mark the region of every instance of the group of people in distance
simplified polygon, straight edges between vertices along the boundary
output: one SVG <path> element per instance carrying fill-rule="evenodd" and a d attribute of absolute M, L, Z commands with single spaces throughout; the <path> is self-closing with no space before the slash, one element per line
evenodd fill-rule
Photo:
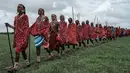
<path fill-rule="evenodd" d="M 84 47 L 88 47 L 89 41 L 94 45 L 95 45 L 95 41 L 97 43 L 104 43 L 108 40 L 116 40 L 117 36 L 121 37 L 126 35 L 130 35 L 130 29 L 116 28 L 112 26 L 104 26 L 104 27 L 100 24 L 96 24 L 96 26 L 95 27 L 93 22 L 89 23 L 89 20 L 86 20 L 86 22 L 82 21 L 80 25 L 80 20 L 76 20 L 74 24 L 72 17 L 68 19 L 68 25 L 66 21 L 65 23 L 65 19 L 64 15 L 60 15 L 60 21 L 57 21 L 57 16 L 54 14 L 51 15 L 51 22 L 50 22 L 48 17 L 44 15 L 44 9 L 40 8 L 38 10 L 38 16 L 34 24 L 33 23 L 31 27 L 29 27 L 29 20 L 27 15 L 26 14 L 25 7 L 23 4 L 19 4 L 17 8 L 18 15 L 15 16 L 14 22 L 14 26 L 13 26 L 8 23 L 6 23 L 6 27 L 10 27 L 10 28 L 14 29 L 14 41 L 13 46 L 16 50 L 16 54 L 14 66 L 9 69 L 18 69 L 19 65 L 19 62 L 20 54 L 21 52 L 25 60 L 26 65 L 30 67 L 30 63 L 27 57 L 27 55 L 25 51 L 28 46 L 28 40 L 30 35 L 34 36 L 34 43 L 36 48 L 37 62 L 39 63 L 41 62 L 40 55 L 40 48 L 43 46 L 46 51 L 48 52 L 49 56 L 49 58 L 53 58 L 54 56 L 52 52 L 53 51 L 57 51 L 58 55 L 59 56 L 65 53 L 65 46 L 68 46 L 68 48 L 72 45 L 74 49 L 77 46 L 81 47 L 83 45 Z M 87 40 L 87 44 L 85 43 Z"/>

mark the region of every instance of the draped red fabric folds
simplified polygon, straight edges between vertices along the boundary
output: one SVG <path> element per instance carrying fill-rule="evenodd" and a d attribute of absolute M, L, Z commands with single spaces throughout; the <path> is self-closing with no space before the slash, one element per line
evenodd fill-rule
<path fill-rule="evenodd" d="M 97 37 L 97 35 L 95 31 L 96 30 L 94 26 L 90 26 L 90 33 L 91 31 L 90 36 L 91 39 L 96 39 Z"/>
<path fill-rule="evenodd" d="M 76 25 L 76 29 L 77 35 L 76 37 L 78 42 L 82 42 L 83 35 L 82 26 L 80 25 Z"/>
<path fill-rule="evenodd" d="M 96 38 L 99 38 L 99 28 L 97 27 L 95 27 L 95 34 Z"/>
<path fill-rule="evenodd" d="M 103 38 L 107 38 L 107 29 L 105 28 L 103 28 Z"/>
<path fill-rule="evenodd" d="M 119 35 L 121 35 L 122 31 L 120 27 L 119 30 Z"/>
<path fill-rule="evenodd" d="M 49 31 L 50 27 L 50 23 L 47 21 L 41 21 L 38 25 L 38 17 L 34 24 L 30 27 L 30 31 L 31 35 L 36 36 L 36 35 L 40 35 L 44 37 L 47 42 L 48 40 Z"/>
<path fill-rule="evenodd" d="M 102 38 L 103 36 L 103 28 L 99 26 L 99 38 Z"/>
<path fill-rule="evenodd" d="M 60 32 L 61 44 L 66 44 L 67 42 L 67 37 L 66 39 L 67 35 L 67 23 L 63 21 L 60 21 Z"/>
<path fill-rule="evenodd" d="M 60 47 L 59 46 L 60 43 L 57 39 L 59 32 L 59 27 L 60 29 L 59 25 L 60 27 L 59 22 L 55 21 L 53 21 L 49 24 L 51 24 L 51 27 L 49 33 L 50 31 L 49 44 L 50 44 L 49 47 L 50 50 L 54 50 Z"/>
<path fill-rule="evenodd" d="M 90 32 L 90 25 L 88 24 L 84 25 L 83 26 L 83 38 L 84 40 L 88 40 L 89 38 L 90 33 L 89 35 Z"/>
<path fill-rule="evenodd" d="M 13 31 L 15 32 L 14 35 L 14 42 L 13 47 L 16 48 L 16 52 L 21 52 L 27 48 L 28 46 L 29 30 L 29 25 L 28 16 L 25 14 L 23 14 L 20 16 L 17 15 L 15 18 L 14 23 L 15 30 Z"/>
<path fill-rule="evenodd" d="M 76 35 L 76 25 L 73 23 L 68 25 L 67 34 L 68 43 L 71 44 L 77 44 Z"/>

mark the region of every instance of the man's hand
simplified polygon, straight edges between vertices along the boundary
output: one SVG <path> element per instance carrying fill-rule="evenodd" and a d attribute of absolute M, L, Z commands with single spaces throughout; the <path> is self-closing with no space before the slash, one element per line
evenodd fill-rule
<path fill-rule="evenodd" d="M 9 23 L 5 23 L 5 26 L 8 27 L 9 25 Z"/>

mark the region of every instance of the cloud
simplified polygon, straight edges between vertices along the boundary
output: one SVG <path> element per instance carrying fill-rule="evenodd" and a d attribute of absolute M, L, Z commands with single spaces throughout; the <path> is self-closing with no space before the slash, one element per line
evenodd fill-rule
<path fill-rule="evenodd" d="M 103 3 L 94 11 L 95 13 L 105 11 L 113 11 L 113 7 L 112 9 L 111 4 L 109 1 L 107 1 Z"/>
<path fill-rule="evenodd" d="M 109 24 L 119 26 L 126 28 L 130 28 L 130 24 L 129 26 L 130 20 L 130 1 L 128 0 L 95 0 L 76 0 L 32 0 L 2 0 L 0 3 L 0 32 L 6 31 L 5 29 L 4 22 L 8 22 L 13 25 L 14 17 L 16 14 L 16 8 L 19 3 L 22 4 L 24 4 L 26 7 L 27 15 L 29 16 L 30 26 L 34 23 L 38 15 L 37 14 L 38 8 L 44 8 L 45 12 L 45 13 L 49 18 L 49 20 L 52 13 L 56 14 L 58 19 L 61 14 L 65 15 L 66 19 L 66 22 L 69 17 L 72 17 L 72 7 L 74 7 L 74 11 L 75 19 L 77 19 L 77 14 L 80 13 L 80 21 L 90 20 L 90 22 L 92 22 L 94 21 L 94 17 L 97 16 L 99 19 L 100 23 L 105 24 L 105 21 L 108 21 Z M 10 31 L 12 31 L 11 29 Z"/>

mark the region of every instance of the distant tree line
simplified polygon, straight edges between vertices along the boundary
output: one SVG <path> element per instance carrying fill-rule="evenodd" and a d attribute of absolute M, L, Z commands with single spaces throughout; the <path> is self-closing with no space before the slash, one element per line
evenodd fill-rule
<path fill-rule="evenodd" d="M 0 32 L 0 34 L 5 34 L 6 36 L 7 32 Z M 9 32 L 9 34 L 14 34 L 14 32 Z"/>

